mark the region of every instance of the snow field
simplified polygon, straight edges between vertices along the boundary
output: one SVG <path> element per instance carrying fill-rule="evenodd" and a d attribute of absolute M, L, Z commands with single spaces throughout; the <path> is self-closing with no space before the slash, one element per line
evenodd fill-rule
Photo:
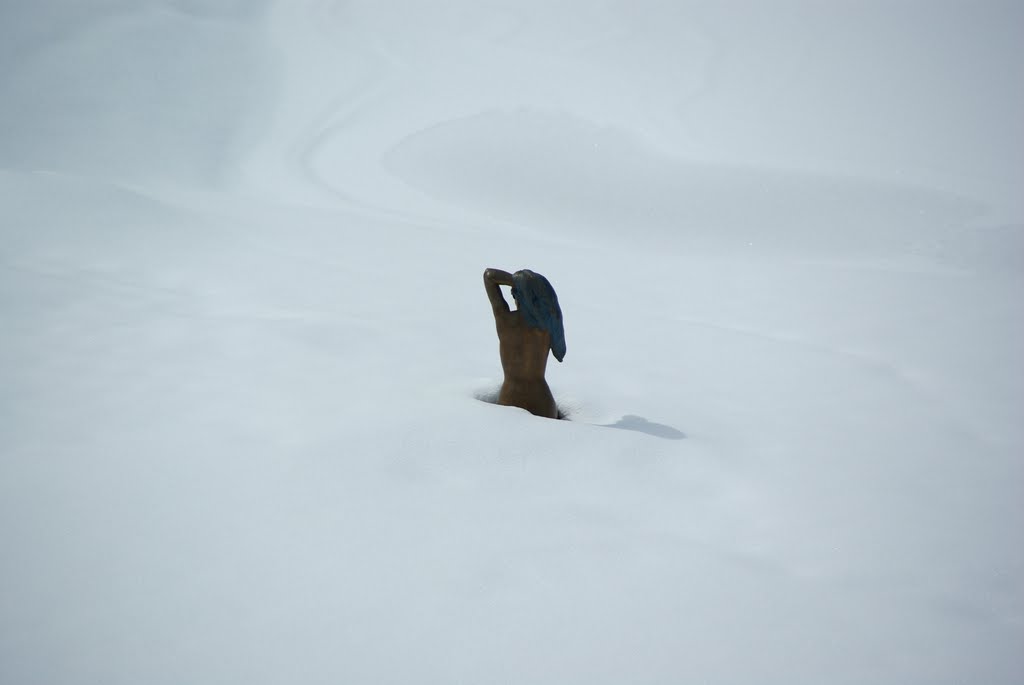
<path fill-rule="evenodd" d="M 1018 7 L 800 3 L 421 3 L 47 2 L 0 10 L 0 198 L 0 682 L 94 682 L 939 683 L 1020 681 L 1024 595 L 1017 529 L 1022 513 L 1021 265 L 1022 75 L 1013 56 L 1023 23 Z M 483 401 L 500 383 L 497 342 L 479 275 L 486 266 L 535 269 L 551 278 L 565 314 L 568 355 L 547 376 L 570 421 L 546 421 Z"/>

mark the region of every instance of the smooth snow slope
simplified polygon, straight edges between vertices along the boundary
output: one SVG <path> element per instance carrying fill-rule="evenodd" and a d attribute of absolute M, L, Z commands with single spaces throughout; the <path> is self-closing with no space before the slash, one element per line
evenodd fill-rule
<path fill-rule="evenodd" d="M 1020 683 L 1024 678 L 1024 553 L 1018 540 L 1024 506 L 1024 319 L 1019 298 L 1024 284 L 1024 10 L 1019 3 L 847 2 L 309 2 L 45 0 L 0 6 L 0 683 Z M 548 377 L 569 421 L 547 421 L 485 402 L 501 383 L 495 334 L 480 276 L 484 267 L 533 268 L 552 279 L 565 313 L 568 356 Z"/>

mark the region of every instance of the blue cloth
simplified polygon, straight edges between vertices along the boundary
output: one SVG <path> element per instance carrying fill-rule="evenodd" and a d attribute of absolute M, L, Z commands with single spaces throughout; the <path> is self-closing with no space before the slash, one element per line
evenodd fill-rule
<path fill-rule="evenodd" d="M 513 284 L 511 292 L 524 319 L 528 326 L 546 331 L 550 336 L 551 351 L 556 359 L 561 363 L 566 352 L 566 347 L 562 317 L 556 293 L 546 277 L 529 270 L 525 269 L 513 273 Z"/>

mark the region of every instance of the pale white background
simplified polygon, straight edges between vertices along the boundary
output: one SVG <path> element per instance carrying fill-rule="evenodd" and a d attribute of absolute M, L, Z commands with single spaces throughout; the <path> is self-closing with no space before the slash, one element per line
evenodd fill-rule
<path fill-rule="evenodd" d="M 0 683 L 554 683 L 1021 683 L 1024 639 L 1024 362 L 1024 8 L 1019 2 L 454 0 L 448 1 L 35 0 L 0 5 Z M 570 421 L 547 421 L 484 402 L 500 384 L 497 343 L 480 275 L 486 266 L 544 272 L 560 293 L 569 353 L 547 376 Z"/>

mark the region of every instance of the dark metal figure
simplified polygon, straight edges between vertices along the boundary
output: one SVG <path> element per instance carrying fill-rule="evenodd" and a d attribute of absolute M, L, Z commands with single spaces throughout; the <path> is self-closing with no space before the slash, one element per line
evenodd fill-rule
<path fill-rule="evenodd" d="M 566 352 L 562 316 L 555 291 L 544 276 L 528 270 L 521 270 L 513 274 L 497 269 L 486 269 L 483 275 L 484 283 L 493 311 L 499 342 L 500 356 L 504 374 L 504 378 L 497 404 L 523 408 L 538 416 L 557 418 L 558 412 L 554 399 L 544 377 L 549 349 L 560 363 Z M 500 289 L 501 284 L 510 286 L 518 309 L 511 311 Z"/>

